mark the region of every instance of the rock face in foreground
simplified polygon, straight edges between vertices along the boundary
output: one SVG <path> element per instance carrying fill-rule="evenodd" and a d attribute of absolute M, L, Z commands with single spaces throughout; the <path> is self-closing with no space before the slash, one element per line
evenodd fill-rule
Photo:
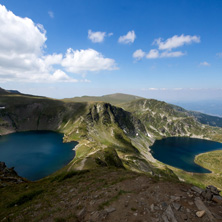
<path fill-rule="evenodd" d="M 13 167 L 12 168 L 8 168 L 5 163 L 6 162 L 0 162 L 0 187 L 3 187 L 9 184 L 17 184 L 25 182 L 25 180 L 17 174 Z"/>

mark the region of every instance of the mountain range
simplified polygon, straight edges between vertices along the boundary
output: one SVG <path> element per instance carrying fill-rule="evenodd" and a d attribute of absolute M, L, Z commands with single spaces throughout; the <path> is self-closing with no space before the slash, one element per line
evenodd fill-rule
<path fill-rule="evenodd" d="M 16 132 L 35 130 L 51 130 L 64 134 L 63 142 L 77 141 L 79 145 L 75 146 L 75 156 L 69 164 L 59 171 L 33 184 L 26 185 L 25 179 L 14 178 L 15 181 L 21 181 L 22 185 L 16 186 L 10 184 L 14 177 L 6 179 L 0 175 L 0 187 L 5 187 L 1 197 L 9 200 L 7 207 L 1 205 L 2 211 L 0 217 L 13 212 L 11 206 L 22 205 L 18 209 L 18 215 L 24 215 L 23 210 L 27 210 L 30 204 L 34 205 L 35 196 L 41 196 L 38 200 L 40 205 L 53 201 L 52 192 L 63 196 L 73 190 L 72 185 L 79 186 L 77 193 L 83 192 L 81 199 L 88 195 L 81 184 L 92 182 L 91 186 L 98 181 L 106 181 L 102 188 L 98 186 L 97 190 L 107 190 L 106 184 L 124 184 L 130 178 L 131 187 L 136 187 L 136 182 L 132 178 L 140 179 L 140 175 L 145 175 L 141 187 L 145 186 L 146 179 L 150 177 L 153 184 L 157 178 L 166 182 L 158 182 L 159 186 L 164 187 L 168 182 L 173 190 L 177 193 L 180 181 L 185 181 L 202 187 L 211 184 L 222 189 L 222 175 L 220 171 L 216 170 L 222 161 L 222 152 L 208 153 L 197 157 L 196 162 L 213 171 L 209 174 L 197 174 L 187 172 L 162 163 L 153 158 L 150 147 L 156 140 L 168 137 L 184 137 L 199 138 L 222 142 L 222 118 L 186 110 L 180 107 L 161 101 L 123 94 L 119 93 L 100 97 L 83 96 L 60 100 L 37 96 L 23 94 L 17 91 L 0 89 L 0 107 L 4 107 L 0 112 L 0 136 Z M 121 196 L 126 197 L 128 191 L 120 190 L 118 194 L 106 202 L 99 204 L 99 215 L 97 220 L 101 220 L 104 207 L 109 205 Z M 87 217 L 92 214 L 80 211 L 86 208 L 80 207 L 75 218 Z M 9 189 L 14 189 L 16 193 L 22 193 L 22 196 L 12 195 Z M 50 199 L 44 200 L 42 192 Z M 30 188 L 28 193 L 24 190 L 26 186 Z M 60 190 L 68 189 L 64 195 Z M 45 211 L 43 218 L 49 218 Z M 39 212 L 36 204 L 34 212 Z M 107 212 L 114 212 L 109 207 Z M 51 191 L 51 183 L 55 187 Z M 68 183 L 67 178 L 73 178 Z M 69 199 L 65 200 L 71 204 Z M 102 174 L 106 178 L 101 178 Z M 10 186 L 6 185 L 9 181 Z M 161 191 L 160 195 L 165 194 Z"/>

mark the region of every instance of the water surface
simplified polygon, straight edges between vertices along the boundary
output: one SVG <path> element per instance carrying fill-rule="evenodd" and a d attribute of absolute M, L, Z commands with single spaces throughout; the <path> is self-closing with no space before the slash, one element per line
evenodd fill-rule
<path fill-rule="evenodd" d="M 72 149 L 77 145 L 77 142 L 63 143 L 63 134 L 58 133 L 50 131 L 31 131 L 29 132 L 23 132 L 15 133 L 4 136 L 0 136 L 0 161 L 5 162 L 8 167 L 15 167 L 16 172 L 21 176 L 26 178 L 30 180 L 37 180 L 46 176 L 47 176 L 63 167 L 70 162 L 73 158 L 75 153 Z"/>
<path fill-rule="evenodd" d="M 199 139 L 184 137 L 169 137 L 171 138 L 167 138 L 160 140 L 155 141 L 155 143 L 150 147 L 152 151 L 152 156 L 153 154 L 154 158 L 164 163 L 184 170 L 189 172 L 202 173 L 209 173 L 210 171 L 194 163 L 195 156 L 201 153 L 203 153 L 215 150 L 222 149 L 222 144 L 220 143 L 207 140 Z"/>

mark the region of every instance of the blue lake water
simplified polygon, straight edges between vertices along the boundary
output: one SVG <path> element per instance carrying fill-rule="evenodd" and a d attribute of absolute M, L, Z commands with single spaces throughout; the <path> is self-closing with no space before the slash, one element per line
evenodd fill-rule
<path fill-rule="evenodd" d="M 58 133 L 50 131 L 32 131 L 28 132 L 23 132 L 15 133 L 4 136 L 0 136 L 0 161 L 5 162 L 8 167 L 15 167 L 16 172 L 21 176 L 26 178 L 30 180 L 37 180 L 49 175 L 63 167 L 71 161 L 74 157 L 75 153 L 73 149 L 77 144 L 77 142 L 63 143 L 63 134 Z"/>
<path fill-rule="evenodd" d="M 195 156 L 201 153 L 209 152 L 210 151 L 222 149 L 222 144 L 217 142 L 210 141 L 201 139 L 190 138 L 186 137 L 169 137 L 171 138 L 166 138 L 161 140 L 157 140 L 150 148 L 151 148 L 153 157 L 158 160 L 164 163 L 184 170 L 189 172 L 202 173 L 209 173 L 210 171 L 194 163 Z"/>

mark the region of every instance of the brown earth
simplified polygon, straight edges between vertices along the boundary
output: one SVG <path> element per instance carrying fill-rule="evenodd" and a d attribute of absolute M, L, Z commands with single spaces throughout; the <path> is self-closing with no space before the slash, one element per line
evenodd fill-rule
<path fill-rule="evenodd" d="M 6 186 L 0 189 L 0 221 L 92 221 L 105 221 L 109 222 L 136 221 L 153 222 L 162 221 L 166 222 L 185 221 L 222 221 L 222 205 L 211 201 L 202 201 L 199 193 L 191 190 L 192 185 L 187 184 L 176 181 L 171 181 L 164 179 L 140 174 L 118 169 L 109 169 L 105 167 L 90 172 L 84 171 L 81 173 L 50 177 L 41 181 L 18 184 L 11 186 Z M 23 202 L 17 200 L 17 194 L 27 194 L 35 190 L 40 190 L 36 196 Z M 197 201 L 200 201 L 208 208 L 200 219 L 196 214 L 199 210 Z"/>

